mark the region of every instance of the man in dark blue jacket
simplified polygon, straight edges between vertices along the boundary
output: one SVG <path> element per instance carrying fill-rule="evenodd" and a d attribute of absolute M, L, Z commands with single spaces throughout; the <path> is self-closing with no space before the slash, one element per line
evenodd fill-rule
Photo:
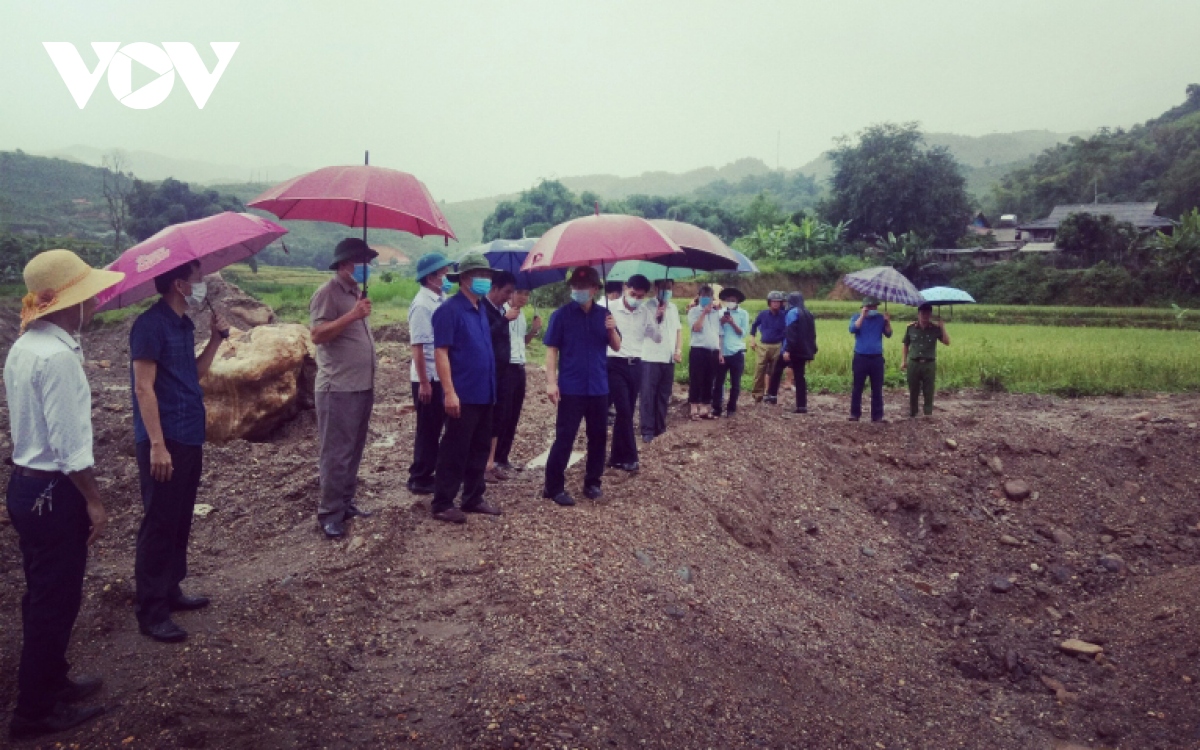
<path fill-rule="evenodd" d="M 851 318 L 848 331 L 856 338 L 852 366 L 852 389 L 849 421 L 859 421 L 862 413 L 862 397 L 865 383 L 869 378 L 871 387 L 871 422 L 880 422 L 884 420 L 883 388 L 885 367 L 882 338 L 893 336 L 889 313 L 878 313 L 879 300 L 872 297 L 865 297 L 860 312 Z"/>

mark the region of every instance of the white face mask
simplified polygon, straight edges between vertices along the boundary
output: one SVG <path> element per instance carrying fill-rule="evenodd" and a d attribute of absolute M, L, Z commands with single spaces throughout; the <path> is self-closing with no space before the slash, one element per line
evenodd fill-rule
<path fill-rule="evenodd" d="M 728 310 L 736 310 L 738 306 L 738 303 L 733 301 L 726 301 L 723 306 Z"/>
<path fill-rule="evenodd" d="M 634 297 L 630 295 L 625 295 L 625 301 L 627 305 L 630 309 L 637 309 L 640 305 L 642 301 L 641 299 Z"/>
<path fill-rule="evenodd" d="M 202 281 L 192 283 L 192 292 L 186 299 L 189 306 L 194 309 L 198 309 L 203 306 L 207 295 L 207 287 L 206 282 Z"/>

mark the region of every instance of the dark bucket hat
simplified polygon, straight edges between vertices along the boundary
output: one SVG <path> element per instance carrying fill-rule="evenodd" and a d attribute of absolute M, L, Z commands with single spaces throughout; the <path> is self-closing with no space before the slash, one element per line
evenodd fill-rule
<path fill-rule="evenodd" d="M 339 242 L 335 249 L 334 258 L 329 267 L 331 271 L 336 269 L 342 263 L 348 261 L 356 263 L 367 263 L 378 257 L 378 253 L 371 249 L 361 238 L 346 238 Z"/>

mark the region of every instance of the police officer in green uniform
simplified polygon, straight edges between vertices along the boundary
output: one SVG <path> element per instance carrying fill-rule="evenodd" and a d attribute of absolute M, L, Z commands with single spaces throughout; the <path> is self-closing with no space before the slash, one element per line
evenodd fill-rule
<path fill-rule="evenodd" d="M 936 368 L 936 348 L 939 341 L 946 346 L 951 343 L 943 321 L 932 321 L 932 304 L 924 303 L 918 307 L 918 320 L 907 327 L 903 340 L 903 352 L 901 370 L 907 372 L 910 400 L 910 417 L 916 417 L 918 412 L 918 398 L 920 393 L 924 392 L 924 414 L 932 417 L 935 388 Z"/>

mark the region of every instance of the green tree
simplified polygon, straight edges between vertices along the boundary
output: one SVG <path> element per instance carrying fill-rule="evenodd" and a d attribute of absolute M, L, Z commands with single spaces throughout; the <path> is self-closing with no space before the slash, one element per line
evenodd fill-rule
<path fill-rule="evenodd" d="M 846 222 L 857 236 L 915 233 L 931 238 L 941 246 L 952 247 L 971 217 L 971 202 L 965 187 L 965 180 L 949 151 L 942 147 L 926 148 L 922 134 L 915 123 L 901 125 L 888 123 L 870 127 L 859 134 L 856 144 L 844 137 L 830 154 L 834 167 L 830 197 L 822 207 L 822 215 L 831 222 Z"/>
<path fill-rule="evenodd" d="M 1136 254 L 1142 239 L 1137 229 L 1129 222 L 1118 222 L 1110 215 L 1095 215 L 1088 213 L 1070 214 L 1058 227 L 1055 243 L 1057 247 L 1081 259 L 1084 266 L 1092 266 L 1104 260 L 1117 266 L 1136 262 Z"/>
<path fill-rule="evenodd" d="M 203 218 L 226 211 L 246 211 L 245 207 L 239 199 L 210 190 L 198 192 L 192 191 L 188 184 L 168 177 L 158 184 L 135 179 L 127 197 L 128 209 L 127 232 L 141 242 L 170 225 Z"/>
<path fill-rule="evenodd" d="M 539 236 L 543 227 L 551 227 L 574 218 L 587 215 L 594 211 L 599 198 L 589 191 L 577 196 L 561 182 L 545 180 L 534 188 L 522 192 L 515 201 L 502 201 L 484 221 L 482 229 L 482 238 L 485 243 L 497 239 L 522 239 L 525 230 L 536 226 L 539 231 L 528 236 Z"/>
<path fill-rule="evenodd" d="M 1178 225 L 1171 234 L 1158 232 L 1152 244 L 1156 252 L 1155 263 L 1170 273 L 1174 280 L 1177 288 L 1184 293 L 1194 293 L 1200 290 L 1200 208 L 1195 208 L 1182 216 Z"/>
<path fill-rule="evenodd" d="M 746 227 L 751 230 L 761 227 L 773 227 L 782 223 L 785 218 L 782 208 L 769 192 L 763 190 L 756 195 L 743 212 L 743 221 Z"/>

